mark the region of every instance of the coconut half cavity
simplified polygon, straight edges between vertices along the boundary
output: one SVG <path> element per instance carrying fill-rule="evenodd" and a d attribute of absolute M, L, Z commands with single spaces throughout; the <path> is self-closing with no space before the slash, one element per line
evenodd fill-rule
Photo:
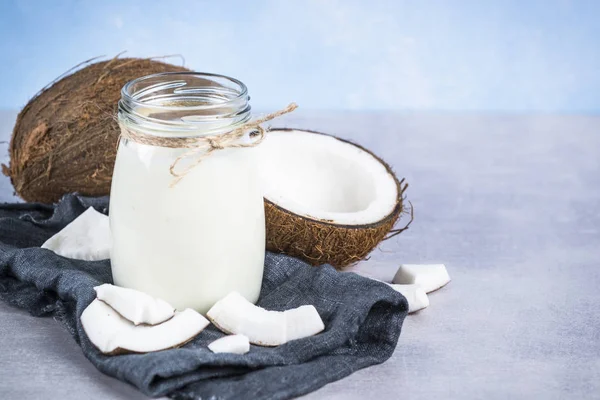
<path fill-rule="evenodd" d="M 303 259 L 313 265 L 330 264 L 339 269 L 365 258 L 388 234 L 392 236 L 406 229 L 410 222 L 402 229 L 393 230 L 394 225 L 404 210 L 404 192 L 408 186 L 403 180 L 398 180 L 388 165 L 369 151 L 357 145 L 327 134 L 293 129 L 272 129 L 257 149 L 265 200 L 265 211 L 267 234 L 267 249 Z"/>
<path fill-rule="evenodd" d="M 398 191 L 396 179 L 382 162 L 371 153 L 355 145 L 328 135 L 299 130 L 275 130 L 269 132 L 260 146 L 261 172 L 264 182 L 265 198 L 282 208 L 301 216 L 315 220 L 329 222 L 342 225 L 362 225 L 376 223 L 393 213 L 397 203 Z"/>
<path fill-rule="evenodd" d="M 314 335 L 324 330 L 324 323 L 313 305 L 307 305 L 284 311 L 269 311 L 253 304 L 236 292 L 232 292 L 218 302 L 208 311 L 207 316 L 217 327 L 226 333 L 231 333 L 248 337 L 250 343 L 265 346 L 277 346 L 290 341 Z"/>

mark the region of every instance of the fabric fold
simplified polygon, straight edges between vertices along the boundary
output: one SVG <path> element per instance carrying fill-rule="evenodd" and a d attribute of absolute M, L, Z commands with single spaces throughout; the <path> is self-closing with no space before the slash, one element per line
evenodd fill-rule
<path fill-rule="evenodd" d="M 108 208 L 108 198 L 90 198 L 68 194 L 55 207 L 39 204 L 7 204 L 0 206 L 0 298 L 15 306 L 28 310 L 33 316 L 53 316 L 62 322 L 80 346 L 86 357 L 102 372 L 133 385 L 149 396 L 169 395 L 174 398 L 267 399 L 285 399 L 302 395 L 368 366 L 384 362 L 391 356 L 396 346 L 408 308 L 405 298 L 385 284 L 350 273 L 340 273 L 330 266 L 312 267 L 301 261 L 284 255 L 267 253 L 263 285 L 258 305 L 271 310 L 283 310 L 307 304 L 315 305 L 325 324 L 325 331 L 315 336 L 290 342 L 275 348 L 252 346 L 249 353 L 242 355 L 211 352 L 206 345 L 225 335 L 211 325 L 193 340 L 181 348 L 152 353 L 104 356 L 90 343 L 78 318 L 95 296 L 93 286 L 112 282 L 109 260 L 91 261 L 67 259 L 39 246 L 91 206 L 106 215 Z"/>

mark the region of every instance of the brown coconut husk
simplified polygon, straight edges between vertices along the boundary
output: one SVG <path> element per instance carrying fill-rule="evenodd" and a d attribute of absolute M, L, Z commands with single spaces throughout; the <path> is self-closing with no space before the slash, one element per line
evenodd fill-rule
<path fill-rule="evenodd" d="M 381 159 L 365 148 L 353 142 L 315 131 L 285 128 L 271 130 L 273 131 L 301 131 L 329 136 L 346 143 L 353 145 L 370 154 L 384 165 L 389 174 L 394 178 L 397 188 L 396 204 L 392 212 L 380 221 L 365 225 L 342 225 L 326 220 L 319 220 L 299 215 L 282 208 L 265 197 L 265 208 L 267 249 L 274 252 L 282 253 L 300 258 L 315 266 L 325 264 L 329 264 L 339 269 L 346 267 L 366 258 L 371 251 L 381 242 L 397 235 L 407 229 L 412 222 L 414 217 L 412 204 L 407 212 L 405 205 L 405 192 L 408 186 L 404 179 L 398 180 L 390 166 Z M 405 213 L 411 218 L 403 228 L 393 229 L 400 216 Z"/>
<path fill-rule="evenodd" d="M 119 133 L 118 125 L 113 118 L 116 114 L 121 89 L 129 80 L 156 73 L 190 71 L 185 68 L 150 59 L 126 58 L 114 58 L 110 60 L 91 64 L 57 81 L 37 94 L 21 111 L 17 118 L 9 148 L 10 154 L 10 166 L 2 165 L 4 174 L 10 177 L 17 194 L 25 200 L 47 203 L 55 202 L 67 193 L 76 192 L 91 196 L 109 195 Z"/>

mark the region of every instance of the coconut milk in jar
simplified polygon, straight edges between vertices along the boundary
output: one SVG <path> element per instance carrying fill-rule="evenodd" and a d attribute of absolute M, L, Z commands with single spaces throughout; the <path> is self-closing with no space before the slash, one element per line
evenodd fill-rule
<path fill-rule="evenodd" d="M 117 153 L 112 182 L 109 214 L 113 245 L 111 260 L 113 278 L 116 285 L 136 289 L 165 300 L 178 309 L 190 307 L 204 313 L 217 301 L 232 291 L 236 291 L 252 302 L 256 302 L 260 291 L 264 265 L 265 241 L 265 227 L 263 199 L 255 166 L 254 131 L 235 140 L 240 146 L 223 146 L 214 144 L 221 136 L 230 133 L 248 122 L 251 116 L 247 88 L 240 81 L 223 76 L 197 73 L 165 73 L 145 77 L 130 82 L 123 88 L 118 115 L 122 136 Z"/>

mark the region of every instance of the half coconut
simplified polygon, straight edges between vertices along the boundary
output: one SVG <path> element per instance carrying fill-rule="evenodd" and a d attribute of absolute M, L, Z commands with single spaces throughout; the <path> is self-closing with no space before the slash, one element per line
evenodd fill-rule
<path fill-rule="evenodd" d="M 363 147 L 337 137 L 313 131 L 293 129 L 272 129 L 258 148 L 264 189 L 267 230 L 267 249 L 301 258 L 314 265 L 330 264 L 337 268 L 342 268 L 363 259 L 382 241 L 407 229 L 412 221 L 412 206 L 410 221 L 401 229 L 392 229 L 404 210 L 404 193 L 408 186 L 403 180 L 398 180 L 391 169 L 385 162 Z"/>

